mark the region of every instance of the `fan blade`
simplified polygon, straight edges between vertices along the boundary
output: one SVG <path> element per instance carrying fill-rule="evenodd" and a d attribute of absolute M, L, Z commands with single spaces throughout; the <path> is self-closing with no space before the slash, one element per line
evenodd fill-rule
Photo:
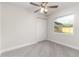
<path fill-rule="evenodd" d="M 55 5 L 57 6 L 48 6 L 48 8 L 57 8 L 59 6 Z"/>
<path fill-rule="evenodd" d="M 31 2 L 29 3 L 35 6 L 40 6 L 38 4 Z"/>
<path fill-rule="evenodd" d="M 35 11 L 33 12 L 35 13 L 37 12 L 41 9 L 39 9 Z"/>

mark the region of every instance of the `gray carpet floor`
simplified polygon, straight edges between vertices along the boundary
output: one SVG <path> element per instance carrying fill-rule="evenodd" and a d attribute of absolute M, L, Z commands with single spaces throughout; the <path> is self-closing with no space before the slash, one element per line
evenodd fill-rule
<path fill-rule="evenodd" d="M 79 51 L 76 50 L 62 45 L 56 43 L 46 40 L 42 41 L 41 41 L 35 44 L 21 48 L 10 51 L 6 52 L 1 54 L 1 57 L 79 57 Z"/>

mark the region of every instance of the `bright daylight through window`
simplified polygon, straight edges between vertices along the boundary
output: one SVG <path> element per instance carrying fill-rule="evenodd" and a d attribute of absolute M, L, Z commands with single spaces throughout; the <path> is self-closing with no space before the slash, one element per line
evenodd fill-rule
<path fill-rule="evenodd" d="M 61 17 L 58 17 L 54 22 L 54 30 L 55 32 L 64 33 L 73 33 L 73 29 L 74 21 L 74 15 L 72 14 L 70 15 L 65 16 Z"/>

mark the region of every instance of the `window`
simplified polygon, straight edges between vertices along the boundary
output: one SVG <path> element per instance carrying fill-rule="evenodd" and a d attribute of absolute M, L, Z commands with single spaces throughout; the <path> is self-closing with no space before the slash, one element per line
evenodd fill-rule
<path fill-rule="evenodd" d="M 64 33 L 73 33 L 73 29 L 74 21 L 73 22 L 74 18 L 74 15 L 72 14 L 70 15 L 69 15 L 57 18 L 54 22 L 54 30 L 55 32 Z"/>

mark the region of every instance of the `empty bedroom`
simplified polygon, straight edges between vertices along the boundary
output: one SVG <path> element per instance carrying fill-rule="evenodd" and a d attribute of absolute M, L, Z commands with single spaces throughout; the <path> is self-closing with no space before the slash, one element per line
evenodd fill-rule
<path fill-rule="evenodd" d="M 79 2 L 0 2 L 0 57 L 79 57 Z"/>

